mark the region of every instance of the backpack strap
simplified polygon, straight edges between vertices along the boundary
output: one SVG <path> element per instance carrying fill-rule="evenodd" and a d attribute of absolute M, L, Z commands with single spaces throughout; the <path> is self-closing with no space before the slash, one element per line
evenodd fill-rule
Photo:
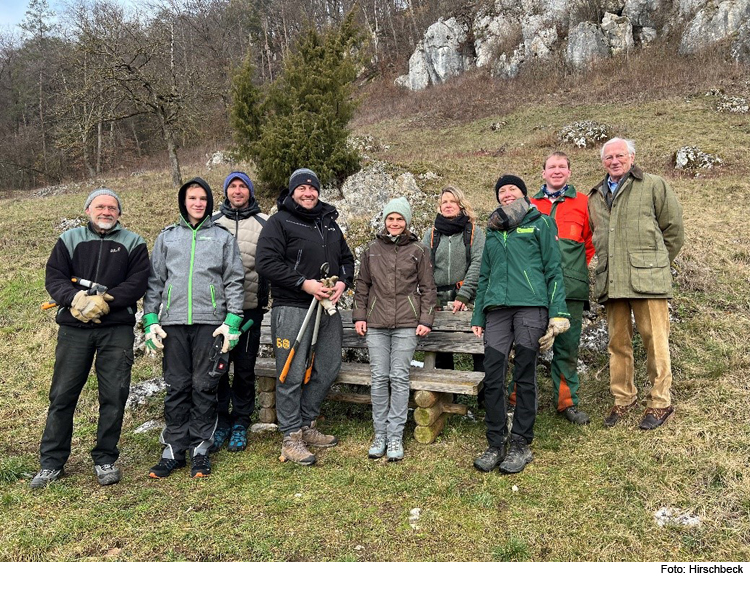
<path fill-rule="evenodd" d="M 435 266 L 436 252 L 440 242 L 441 236 L 441 232 L 436 232 L 436 228 L 433 226 L 431 230 L 430 244 L 431 252 L 431 260 L 433 267 Z"/>

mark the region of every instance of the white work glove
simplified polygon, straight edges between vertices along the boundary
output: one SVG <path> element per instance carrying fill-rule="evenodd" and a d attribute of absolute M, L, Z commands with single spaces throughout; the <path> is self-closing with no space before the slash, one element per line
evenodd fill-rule
<path fill-rule="evenodd" d="M 167 337 L 166 333 L 161 327 L 158 322 L 158 317 L 156 313 L 149 314 L 145 314 L 143 318 L 144 328 L 146 341 L 145 344 L 151 351 L 162 350 L 164 347 L 162 340 Z"/>
<path fill-rule="evenodd" d="M 552 347 L 556 336 L 565 332 L 570 328 L 570 323 L 567 318 L 555 317 L 549 319 L 548 327 L 546 332 L 539 340 L 540 348 L 540 352 L 545 352 Z"/>
<path fill-rule="evenodd" d="M 110 308 L 107 302 L 114 299 L 110 294 L 97 295 L 89 295 L 84 291 L 79 291 L 74 297 L 70 308 L 71 314 L 73 317 L 84 323 L 92 322 L 97 323 L 101 323 L 100 317 L 110 312 Z"/>
<path fill-rule="evenodd" d="M 222 353 L 226 353 L 234 348 L 238 342 L 241 333 L 240 326 L 243 318 L 232 313 L 228 313 L 223 323 L 213 332 L 212 336 L 215 337 L 221 334 L 223 337 Z"/>

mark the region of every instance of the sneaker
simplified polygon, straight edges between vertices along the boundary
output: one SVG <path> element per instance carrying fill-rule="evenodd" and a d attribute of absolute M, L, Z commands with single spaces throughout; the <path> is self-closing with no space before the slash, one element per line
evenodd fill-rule
<path fill-rule="evenodd" d="M 502 448 L 494 447 L 488 447 L 474 462 L 474 467 L 479 470 L 485 472 L 490 472 L 499 466 L 506 456 L 506 449 L 504 445 Z"/>
<path fill-rule="evenodd" d="M 639 428 L 645 430 L 652 430 L 664 424 L 674 413 L 674 409 L 671 405 L 666 408 L 648 408 L 645 413 L 642 420 L 639 425 Z"/>
<path fill-rule="evenodd" d="M 210 458 L 208 454 L 194 454 L 192 457 L 191 474 L 191 478 L 203 478 L 208 477 L 211 473 L 211 469 Z"/>
<path fill-rule="evenodd" d="M 510 448 L 506 457 L 499 466 L 500 471 L 504 473 L 508 473 L 512 474 L 522 472 L 525 466 L 534 459 L 530 448 L 525 439 L 519 437 L 511 439 Z"/>
<path fill-rule="evenodd" d="M 573 405 L 558 413 L 570 422 L 577 425 L 585 425 L 590 423 L 590 418 L 588 414 L 578 409 L 578 407 Z"/>
<path fill-rule="evenodd" d="M 387 445 L 387 457 L 388 461 L 399 461 L 403 459 L 404 455 L 403 443 L 401 437 L 393 437 L 388 440 Z"/>
<path fill-rule="evenodd" d="M 209 450 L 210 453 L 214 453 L 220 450 L 224 443 L 226 442 L 230 435 L 230 428 L 220 428 L 222 427 L 216 429 L 214 433 L 212 445 Z"/>
<path fill-rule="evenodd" d="M 316 462 L 316 458 L 314 454 L 310 453 L 303 439 L 303 432 L 302 429 L 285 435 L 283 439 L 280 459 L 282 462 L 289 461 L 307 466 L 312 465 Z"/>
<path fill-rule="evenodd" d="M 316 421 L 312 421 L 309 427 L 302 426 L 302 439 L 306 445 L 317 447 L 326 448 L 332 447 L 338 445 L 338 439 L 332 435 L 326 435 L 317 430 L 316 425 Z"/>
<path fill-rule="evenodd" d="M 149 477 L 155 479 L 168 477 L 174 470 L 185 467 L 187 462 L 183 459 L 179 460 L 162 457 L 157 465 L 152 467 L 149 472 Z"/>
<path fill-rule="evenodd" d="M 230 452 L 237 452 L 244 451 L 247 446 L 247 430 L 244 426 L 238 425 L 234 425 L 231 431 L 231 437 L 227 449 Z"/>
<path fill-rule="evenodd" d="M 41 469 L 32 479 L 30 483 L 30 487 L 35 489 L 42 488 L 59 479 L 63 474 L 63 470 L 62 468 L 58 470 L 50 469 Z"/>
<path fill-rule="evenodd" d="M 100 465 L 95 465 L 95 473 L 99 484 L 104 486 L 118 483 L 121 479 L 122 475 L 120 469 L 113 464 L 104 464 Z"/>
<path fill-rule="evenodd" d="M 610 411 L 609 415 L 604 419 L 604 427 L 612 427 L 616 425 L 636 404 L 637 400 L 627 405 L 614 405 Z"/>
<path fill-rule="evenodd" d="M 387 438 L 385 434 L 375 434 L 373 441 L 370 448 L 368 452 L 368 457 L 372 459 L 382 458 L 386 453 Z"/>

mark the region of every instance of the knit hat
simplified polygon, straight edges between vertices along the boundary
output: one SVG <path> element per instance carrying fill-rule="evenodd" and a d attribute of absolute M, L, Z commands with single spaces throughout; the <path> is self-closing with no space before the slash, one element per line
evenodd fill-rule
<path fill-rule="evenodd" d="M 306 184 L 313 186 L 320 193 L 320 183 L 318 177 L 312 170 L 305 168 L 301 168 L 294 171 L 290 177 L 288 189 L 291 195 L 297 187 Z"/>
<path fill-rule="evenodd" d="M 407 228 L 411 223 L 412 213 L 410 205 L 408 201 L 405 197 L 400 197 L 391 200 L 385 205 L 382 218 L 384 223 L 389 213 L 396 213 L 400 215 L 405 219 Z"/>
<path fill-rule="evenodd" d="M 101 188 L 94 191 L 90 193 L 85 201 L 84 210 L 88 209 L 91 203 L 96 197 L 104 195 L 114 197 L 118 204 L 118 213 L 121 214 L 122 212 L 122 207 L 120 199 L 118 195 L 112 190 L 108 188 Z"/>
<path fill-rule="evenodd" d="M 504 186 L 509 185 L 514 185 L 520 189 L 524 196 L 527 196 L 527 188 L 524 182 L 520 177 L 513 175 L 506 174 L 500 177 L 497 181 L 495 188 L 495 196 L 499 203 L 498 193 L 499 189 Z"/>
<path fill-rule="evenodd" d="M 227 190 L 229 186 L 233 180 L 238 179 L 242 181 L 248 188 L 250 193 L 250 198 L 254 200 L 254 186 L 248 175 L 241 171 L 234 171 L 229 173 L 224 182 L 224 186 L 223 190 L 225 198 L 227 195 Z"/>

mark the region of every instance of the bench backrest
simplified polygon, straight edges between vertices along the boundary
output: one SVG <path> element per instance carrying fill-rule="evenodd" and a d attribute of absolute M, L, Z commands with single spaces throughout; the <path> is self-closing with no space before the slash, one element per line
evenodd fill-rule
<path fill-rule="evenodd" d="M 483 339 L 475 337 L 471 330 L 471 312 L 462 312 L 438 311 L 435 316 L 435 321 L 431 332 L 427 337 L 419 339 L 417 350 L 428 352 L 444 352 L 478 354 L 484 354 Z M 351 310 L 340 310 L 343 327 L 343 348 L 367 348 L 366 339 L 355 332 L 351 316 Z M 270 313 L 266 313 L 264 317 L 261 344 L 271 344 L 270 325 Z"/>

